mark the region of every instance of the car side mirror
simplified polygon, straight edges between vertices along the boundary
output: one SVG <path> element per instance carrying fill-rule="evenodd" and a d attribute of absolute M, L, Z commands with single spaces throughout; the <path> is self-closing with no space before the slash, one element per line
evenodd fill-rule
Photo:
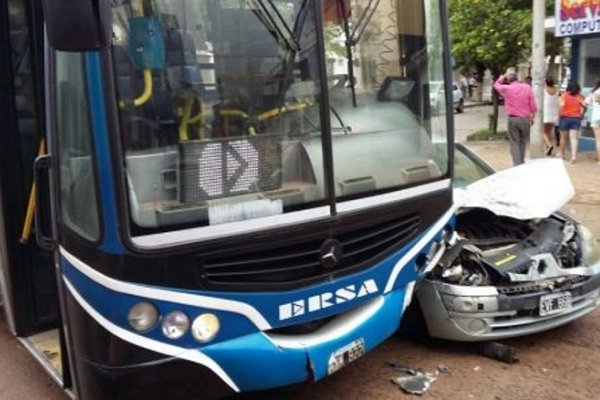
<path fill-rule="evenodd" d="M 44 15 L 48 39 L 51 46 L 57 50 L 74 52 L 78 51 L 97 50 L 108 47 L 111 42 L 111 32 L 109 0 L 43 0 Z"/>

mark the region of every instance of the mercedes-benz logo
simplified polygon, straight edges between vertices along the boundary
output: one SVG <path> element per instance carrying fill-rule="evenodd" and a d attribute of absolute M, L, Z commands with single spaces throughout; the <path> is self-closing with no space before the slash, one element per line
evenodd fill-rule
<path fill-rule="evenodd" d="M 334 239 L 328 239 L 322 244 L 320 251 L 320 263 L 323 268 L 327 269 L 331 269 L 338 265 L 339 262 L 341 262 L 343 256 L 341 243 Z"/>

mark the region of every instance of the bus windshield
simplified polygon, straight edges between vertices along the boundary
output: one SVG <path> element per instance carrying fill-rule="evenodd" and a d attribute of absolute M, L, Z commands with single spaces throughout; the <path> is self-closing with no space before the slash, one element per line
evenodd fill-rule
<path fill-rule="evenodd" d="M 290 216 L 323 209 L 326 217 L 332 204 L 380 195 L 447 178 L 448 168 L 447 143 L 446 106 L 439 107 L 439 95 L 430 82 L 444 82 L 443 42 L 438 0 L 324 0 L 319 12 L 312 0 L 169 0 L 139 1 L 113 0 L 113 59 L 125 177 L 134 237 L 192 227 L 220 227 L 245 221 L 290 221 Z M 442 112 L 431 113 L 434 102 Z"/>

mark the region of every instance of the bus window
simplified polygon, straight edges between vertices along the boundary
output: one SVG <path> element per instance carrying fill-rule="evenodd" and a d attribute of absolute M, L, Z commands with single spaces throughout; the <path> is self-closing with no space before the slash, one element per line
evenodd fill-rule
<path fill-rule="evenodd" d="M 172 229 L 176 226 L 204 226 L 279 215 L 325 203 L 325 192 L 319 103 L 321 99 L 313 6 L 306 0 L 292 0 L 272 2 L 185 1 L 154 1 L 152 6 L 140 10 L 115 1 L 113 8 L 113 52 L 120 117 L 121 139 L 125 150 L 126 178 L 134 229 L 140 231 Z M 153 31 L 153 40 L 147 37 L 148 28 Z"/>
<path fill-rule="evenodd" d="M 434 141 L 446 141 L 446 115 L 438 115 L 432 122 L 428 87 L 432 81 L 443 81 L 442 41 L 438 11 L 430 9 L 430 3 L 410 0 L 365 2 L 353 0 L 340 2 L 325 2 L 324 11 L 325 17 L 324 31 L 326 51 L 329 62 L 329 79 L 336 193 L 338 197 L 365 195 L 376 191 L 418 183 L 438 178 L 447 172 L 447 154 L 436 155 Z M 331 7 L 330 3 L 335 3 L 338 17 L 331 18 Z"/>
<path fill-rule="evenodd" d="M 56 130 L 58 134 L 58 147 L 60 163 L 60 198 L 63 222 L 70 228 L 90 240 L 97 240 L 99 236 L 99 226 L 95 185 L 91 153 L 91 132 L 86 95 L 82 55 L 78 53 L 56 52 L 55 76 L 56 80 L 56 106 L 58 111 L 56 121 Z"/>

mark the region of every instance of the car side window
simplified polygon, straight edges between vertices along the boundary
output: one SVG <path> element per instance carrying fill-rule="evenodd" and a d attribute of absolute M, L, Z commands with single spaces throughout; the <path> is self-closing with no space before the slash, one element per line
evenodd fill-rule
<path fill-rule="evenodd" d="M 456 148 L 454 159 L 454 173 L 455 179 L 454 186 L 460 188 L 465 187 L 472 183 L 489 175 L 487 172 L 460 150 Z"/>

